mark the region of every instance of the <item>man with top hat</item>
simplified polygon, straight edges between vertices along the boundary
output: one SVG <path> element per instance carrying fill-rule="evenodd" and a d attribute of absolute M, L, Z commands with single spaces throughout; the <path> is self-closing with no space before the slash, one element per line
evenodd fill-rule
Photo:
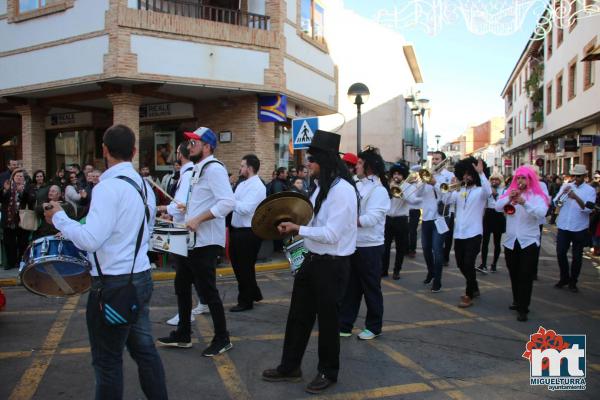
<path fill-rule="evenodd" d="M 302 380 L 301 363 L 314 323 L 317 318 L 319 330 L 318 349 L 319 362 L 317 376 L 305 387 L 308 393 L 320 393 L 337 381 L 339 368 L 339 356 L 340 346 L 338 308 L 343 297 L 349 271 L 350 256 L 354 253 L 356 248 L 358 209 L 356 191 L 353 180 L 338 153 L 340 140 L 340 135 L 323 131 L 316 131 L 307 154 L 308 166 L 311 176 L 315 178 L 316 186 L 310 199 L 314 209 L 314 216 L 308 226 L 299 226 L 290 222 L 282 222 L 277 228 L 282 235 L 300 234 L 304 239 L 304 244 L 308 252 L 301 267 L 295 277 L 289 313 L 287 322 L 281 363 L 275 369 L 268 369 L 263 372 L 263 379 L 270 382 L 287 381 L 296 382 Z"/>
<path fill-rule="evenodd" d="M 190 319 L 192 303 L 192 294 L 191 287 L 194 280 L 210 311 L 214 328 L 214 336 L 209 347 L 202 352 L 202 356 L 211 357 L 220 354 L 232 348 L 227 329 L 223 305 L 216 284 L 216 274 L 217 258 L 225 246 L 225 217 L 234 210 L 235 200 L 229 181 L 227 170 L 213 155 L 217 142 L 217 137 L 213 131 L 205 127 L 201 127 L 193 132 L 185 132 L 184 135 L 189 141 L 190 158 L 198 157 L 199 161 L 194 167 L 191 178 L 187 204 L 179 204 L 178 208 L 184 215 L 185 224 L 190 231 L 195 232 L 195 241 L 194 248 L 188 251 L 188 256 L 181 271 L 187 278 L 187 284 L 183 284 L 177 294 L 180 321 L 177 330 L 171 332 L 169 336 L 158 339 L 158 343 L 165 346 L 189 348 L 191 344 L 191 324 Z"/>
<path fill-rule="evenodd" d="M 506 218 L 506 237 L 504 241 L 506 265 L 509 271 L 513 296 L 513 303 L 509 308 L 518 312 L 517 320 L 522 322 L 527 320 L 533 285 L 533 281 L 541 238 L 538 226 L 538 222 L 541 217 L 545 216 L 548 209 L 549 199 L 541 187 L 542 183 L 538 179 L 537 173 L 532 169 L 526 166 L 521 166 L 515 172 L 513 181 L 505 193 L 496 200 L 494 207 L 497 212 L 508 210 Z"/>
<path fill-rule="evenodd" d="M 582 264 L 583 249 L 587 239 L 589 224 L 589 216 L 592 210 L 585 207 L 586 202 L 595 202 L 596 198 L 595 189 L 584 182 L 588 172 L 584 164 L 576 164 L 569 172 L 575 181 L 563 185 L 554 199 L 555 205 L 560 206 L 560 210 L 556 223 L 558 230 L 556 241 L 556 247 L 558 262 L 560 270 L 560 280 L 554 286 L 559 289 L 567 285 L 572 292 L 578 292 L 577 283 Z M 572 261 L 570 267 L 567 254 L 570 246 L 572 246 Z"/>
<path fill-rule="evenodd" d="M 407 166 L 404 162 L 398 162 L 391 166 L 389 171 L 390 177 L 390 186 L 394 185 L 399 187 L 402 193 L 402 197 L 391 197 L 391 205 L 387 213 L 385 226 L 384 239 L 384 249 L 382 271 L 382 277 L 388 276 L 392 240 L 394 241 L 396 250 L 393 272 L 393 280 L 399 280 L 405 253 L 407 252 L 409 241 L 409 216 L 410 208 L 421 205 L 420 188 L 408 179 L 409 175 L 409 170 Z"/>

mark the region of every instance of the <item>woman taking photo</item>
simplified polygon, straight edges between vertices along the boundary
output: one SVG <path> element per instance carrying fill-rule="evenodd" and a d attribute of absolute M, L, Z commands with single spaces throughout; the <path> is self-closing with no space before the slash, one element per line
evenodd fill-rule
<path fill-rule="evenodd" d="M 37 205 L 42 203 L 47 196 L 49 187 L 46 182 L 46 178 L 45 174 L 43 170 L 37 170 L 33 175 L 33 182 L 27 186 L 27 204 L 30 210 L 35 210 Z"/>
<path fill-rule="evenodd" d="M 4 268 L 8 270 L 19 266 L 19 261 L 28 243 L 29 231 L 24 230 L 19 227 L 19 210 L 25 208 L 27 196 L 24 173 L 23 169 L 16 169 L 12 174 L 10 179 L 4 182 L 3 189 L 0 198 L 2 214 L 1 221 L 3 229 L 4 242 L 7 255 L 7 264 Z"/>

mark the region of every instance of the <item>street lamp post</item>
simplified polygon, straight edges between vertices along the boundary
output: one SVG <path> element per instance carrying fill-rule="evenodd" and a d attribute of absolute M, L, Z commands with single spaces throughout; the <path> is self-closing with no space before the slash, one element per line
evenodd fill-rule
<path fill-rule="evenodd" d="M 441 136 L 439 135 L 435 135 L 436 141 L 436 150 L 439 151 L 439 143 Z"/>
<path fill-rule="evenodd" d="M 347 93 L 349 101 L 357 106 L 357 154 L 361 152 L 361 106 L 367 102 L 370 95 L 369 89 L 365 84 L 361 83 L 355 83 L 350 86 Z"/>
<path fill-rule="evenodd" d="M 529 119 L 528 124 L 529 132 L 531 136 L 531 142 L 529 152 L 530 164 L 533 165 L 533 158 L 534 138 L 534 130 L 536 126 L 536 122 L 532 119 Z"/>

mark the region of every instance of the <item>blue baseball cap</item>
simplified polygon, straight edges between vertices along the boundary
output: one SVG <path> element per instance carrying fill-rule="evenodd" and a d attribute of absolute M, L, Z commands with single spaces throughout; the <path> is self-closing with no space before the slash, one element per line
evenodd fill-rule
<path fill-rule="evenodd" d="M 206 127 L 201 127 L 192 132 L 184 132 L 184 136 L 188 139 L 193 140 L 199 140 L 205 143 L 210 145 L 213 149 L 217 147 L 217 137 L 215 133 L 210 129 Z"/>

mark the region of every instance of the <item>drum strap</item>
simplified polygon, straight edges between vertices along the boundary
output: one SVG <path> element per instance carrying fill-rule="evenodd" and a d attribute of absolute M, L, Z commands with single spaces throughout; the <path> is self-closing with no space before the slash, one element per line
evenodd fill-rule
<path fill-rule="evenodd" d="M 133 186 L 136 190 L 142 199 L 144 205 L 145 211 L 145 216 L 142 221 L 138 234 L 136 241 L 136 245 L 134 255 L 133 263 L 129 279 L 129 283 L 131 283 L 133 279 L 133 272 L 135 267 L 135 263 L 141 244 L 145 224 L 149 222 L 150 215 L 148 206 L 147 205 L 146 197 L 139 186 L 131 178 L 124 176 L 117 176 L 116 178 L 120 179 L 127 182 Z M 102 281 L 104 277 L 102 273 L 99 262 L 96 252 L 94 252 L 94 258 L 99 277 Z M 147 194 L 146 184 L 142 184 Z"/>
<path fill-rule="evenodd" d="M 192 191 L 194 183 L 194 178 L 195 178 L 198 171 L 194 168 L 191 179 L 185 205 L 186 205 L 186 214 L 188 209 L 189 208 L 187 208 Z M 220 161 L 216 160 L 212 160 L 207 162 L 207 163 L 203 165 L 198 174 L 198 179 L 202 176 L 204 171 L 207 166 L 213 163 L 217 163 L 221 165 L 221 166 L 225 166 Z"/>

